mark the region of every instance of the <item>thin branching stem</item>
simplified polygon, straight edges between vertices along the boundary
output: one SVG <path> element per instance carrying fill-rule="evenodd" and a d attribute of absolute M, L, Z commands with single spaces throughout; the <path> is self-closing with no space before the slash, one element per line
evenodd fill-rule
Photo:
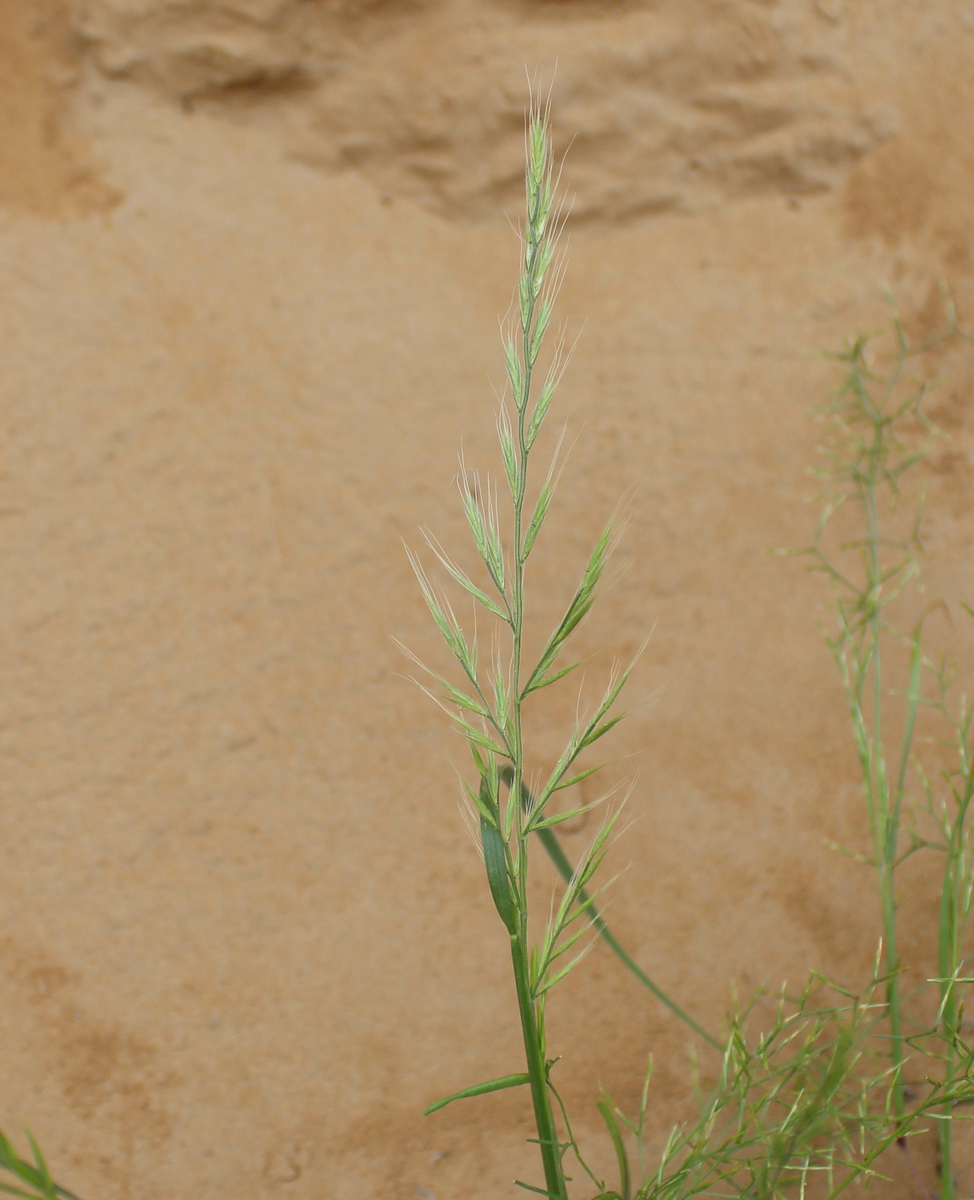
<path fill-rule="evenodd" d="M 964 931 L 970 911 L 970 813 L 973 788 L 968 751 L 970 724 L 963 704 L 959 718 L 952 715 L 946 702 L 947 674 L 933 670 L 938 693 L 934 701 L 924 697 L 923 680 L 932 671 L 923 653 L 923 618 L 907 633 L 900 633 L 886 612 L 909 584 L 917 582 L 923 498 L 904 495 L 901 478 L 922 459 L 937 431 L 922 409 L 928 384 L 908 379 L 907 363 L 942 338 L 911 347 L 897 318 L 893 362 L 884 375 L 872 369 L 867 356 L 868 338 L 860 337 L 834 358 L 845 366 L 846 376 L 830 414 L 833 423 L 827 477 L 830 492 L 814 545 L 808 549 L 815 569 L 829 574 L 835 590 L 838 631 L 829 641 L 845 689 L 864 786 L 882 914 L 884 984 L 891 1061 L 889 1115 L 893 1127 L 909 1132 L 916 1114 L 908 1111 L 904 1075 L 909 1044 L 920 1045 L 944 1063 L 937 1126 L 941 1147 L 941 1200 L 955 1200 L 951 1165 L 952 1121 L 958 1095 L 971 1097 L 971 1052 L 960 1036 L 964 958 Z M 897 868 L 916 851 L 936 844 L 944 855 L 937 951 L 940 1003 L 936 1028 L 920 1036 L 906 1037 L 898 931 Z M 937 707 L 955 729 L 958 763 L 947 775 L 951 795 L 941 803 L 914 753 L 917 719 L 922 705 Z M 889 641 L 904 643 L 909 651 L 908 682 L 903 692 L 897 770 L 891 770 L 888 673 L 883 668 Z M 860 509 L 864 536 L 828 552 L 822 547 L 827 526 L 840 506 L 851 499 Z M 937 844 L 913 832 L 904 837 L 904 816 L 915 825 L 914 805 L 907 803 L 911 767 L 927 790 L 926 811 L 941 830 Z M 950 325 L 945 337 L 959 335 L 952 307 L 948 306 Z M 860 573 L 843 563 L 856 551 Z"/>

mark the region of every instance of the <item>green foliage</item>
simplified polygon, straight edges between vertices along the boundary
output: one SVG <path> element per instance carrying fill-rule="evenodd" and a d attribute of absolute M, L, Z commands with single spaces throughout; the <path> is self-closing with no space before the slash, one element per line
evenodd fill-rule
<path fill-rule="evenodd" d="M 0 1195 L 18 1197 L 22 1200 L 78 1200 L 73 1194 L 54 1182 L 39 1146 L 30 1132 L 26 1134 L 34 1160 L 32 1164 L 19 1156 L 8 1138 L 0 1131 L 0 1170 L 12 1176 L 19 1183 L 13 1184 L 0 1177 Z"/>
<path fill-rule="evenodd" d="M 948 300 L 948 328 L 937 338 L 911 345 L 897 316 L 893 322 L 893 352 L 884 366 L 877 365 L 869 338 L 862 335 L 832 357 L 843 367 L 844 379 L 827 417 L 826 503 L 814 544 L 804 551 L 833 584 L 835 629 L 827 639 L 841 677 L 859 761 L 872 838 L 871 864 L 876 868 L 883 918 L 887 1014 L 893 1070 L 893 1113 L 900 1123 L 910 1120 L 902 1070 L 911 1047 L 943 1063 L 939 1086 L 944 1092 L 937 1123 L 941 1157 L 941 1200 L 955 1200 L 950 1138 L 957 1105 L 974 1102 L 971 1047 L 962 1039 L 964 991 L 971 984 L 967 937 L 974 887 L 974 834 L 971 805 L 974 788 L 974 720 L 963 697 L 955 710 L 949 700 L 952 670 L 929 659 L 924 650 L 924 623 L 935 604 L 905 630 L 897 619 L 897 601 L 919 585 L 923 496 L 906 492 L 903 478 L 922 461 L 939 432 L 923 408 L 930 384 L 908 370 L 911 364 L 948 339 L 964 339 Z M 936 946 L 939 998 L 936 1027 L 907 1036 L 899 944 L 897 871 L 907 857 L 924 850 L 940 851 L 942 887 Z M 934 710 L 950 733 L 946 746 L 953 761 L 933 778 L 917 750 L 917 722 L 923 709 Z M 851 505 L 857 514 L 858 534 L 826 549 L 830 524 L 842 508 Z M 888 683 L 890 654 L 906 648 L 906 681 L 894 696 Z M 938 837 L 917 833 L 924 812 Z"/>
<path fill-rule="evenodd" d="M 530 1084 L 545 1184 L 542 1195 L 568 1200 L 563 1158 L 569 1143 L 560 1141 L 552 1105 L 557 1101 L 546 1056 L 545 1005 L 549 992 L 574 968 L 586 950 L 585 935 L 594 918 L 592 881 L 605 856 L 616 818 L 610 812 L 578 866 L 567 871 L 563 895 L 538 936 L 530 925 L 528 906 L 529 839 L 535 832 L 549 848 L 554 842 L 551 827 L 567 817 L 547 811 L 553 795 L 599 769 L 577 769 L 579 757 L 623 718 L 614 710 L 630 670 L 616 672 L 590 715 L 575 725 L 549 778 L 533 798 L 524 784 L 523 708 L 531 695 L 560 681 L 578 665 L 561 663 L 563 648 L 593 607 L 613 538 L 609 525 L 593 549 L 571 603 L 529 667 L 525 636 L 525 568 L 549 512 L 557 471 L 557 450 L 531 503 L 531 456 L 551 404 L 560 371 L 560 353 L 556 352 L 536 394 L 536 375 L 552 313 L 559 274 L 557 245 L 563 218 L 556 198 L 546 107 L 532 103 L 527 129 L 526 210 L 515 318 L 503 341 L 510 399 L 502 407 L 498 422 L 503 477 L 510 505 L 508 538 L 503 538 L 496 490 L 473 487 L 464 469 L 461 475 L 462 508 L 486 579 L 482 588 L 428 536 L 427 540 L 443 568 L 497 627 L 489 674 L 478 661 L 477 641 L 466 636 L 446 596 L 412 557 L 430 613 L 467 682 L 459 687 L 435 671 L 427 671 L 441 690 L 438 697 L 466 738 L 479 776 L 479 785 L 465 791 L 478 816 L 484 865 L 491 897 L 509 939 L 527 1071 L 456 1093 L 453 1099 L 526 1081 Z M 507 639 L 509 656 L 499 650 L 501 636 Z"/>
<path fill-rule="evenodd" d="M 532 457 L 562 371 L 562 355 L 557 351 L 539 386 L 536 378 L 560 272 L 556 242 L 562 219 L 554 193 L 547 109 L 533 103 L 528 117 L 525 228 L 514 321 L 503 341 L 509 392 L 497 418 L 506 518 L 493 485 L 482 488 L 461 471 L 462 507 L 479 561 L 478 582 L 426 535 L 435 557 L 493 630 L 489 670 L 480 662 L 478 637 L 465 633 L 445 592 L 410 555 L 431 615 L 464 678 L 459 684 L 416 661 L 437 686 L 433 694 L 466 738 L 479 781 L 463 786 L 478 823 L 488 889 L 510 946 L 526 1069 L 463 1089 L 433 1105 L 527 1084 L 531 1093 L 544 1185 L 519 1184 L 552 1200 L 568 1200 L 568 1157 L 577 1162 L 599 1200 L 680 1200 L 699 1195 L 769 1199 L 811 1187 L 830 1199 L 876 1175 L 881 1154 L 922 1130 L 927 1117 L 938 1127 L 944 1173 L 941 1200 L 955 1200 L 951 1168 L 951 1128 L 960 1106 L 974 1102 L 971 1049 L 963 1039 L 964 990 L 973 982 L 966 950 L 974 892 L 974 713 L 962 702 L 955 710 L 948 702 L 949 670 L 932 665 L 923 650 L 923 618 L 903 632 L 891 621 L 892 606 L 918 579 L 923 504 L 905 494 L 903 483 L 937 433 L 922 408 L 927 384 L 911 377 L 907 367 L 931 345 L 910 346 L 899 322 L 894 322 L 894 354 L 887 370 L 874 366 L 868 338 L 858 338 L 833 357 L 843 368 L 843 382 L 828 413 L 826 503 L 813 545 L 801 550 L 834 586 L 835 627 L 827 642 L 839 670 L 863 779 L 882 914 L 882 945 L 867 988 L 855 994 L 815 973 L 797 996 L 758 996 L 729 1018 L 725 1037 L 715 1037 L 658 987 L 621 947 L 599 912 L 597 879 L 619 811 L 609 812 L 578 864 L 570 863 L 556 836 L 557 825 L 594 805 L 550 812 L 553 796 L 601 769 L 579 760 L 625 716 L 616 707 L 633 666 L 615 671 L 598 702 L 568 732 L 556 765 L 533 793 L 526 785 L 523 709 L 534 693 L 562 681 L 579 663 L 562 661 L 567 643 L 594 606 L 615 536 L 611 523 L 597 540 L 564 615 L 533 656 L 525 639 L 525 568 L 548 515 L 558 469 L 556 451 L 539 484 L 532 482 Z M 638 1114 L 629 1118 L 604 1094 L 596 1104 L 615 1158 L 617 1181 L 600 1178 L 583 1155 L 552 1074 L 545 1029 L 545 1006 L 550 993 L 580 961 L 593 935 L 601 937 L 637 979 L 720 1058 L 702 1067 L 696 1118 L 674 1128 L 655 1165 L 647 1162 L 648 1074 Z M 939 925 L 936 1025 L 925 1029 L 907 1009 L 898 943 L 897 870 L 908 855 L 930 848 L 942 854 L 943 880 Z M 933 779 L 916 757 L 918 719 L 923 708 L 937 709 L 950 729 L 955 764 Z M 529 853 L 535 844 L 547 852 L 564 881 L 561 895 L 539 930 L 528 904 Z M 936 1066 L 919 1099 L 908 1099 L 904 1071 L 914 1052 Z M 887 643 L 906 649 L 906 680 L 891 708 Z M 835 546 L 833 531 L 842 520 L 853 530 Z M 934 833 L 917 833 L 920 811 Z"/>

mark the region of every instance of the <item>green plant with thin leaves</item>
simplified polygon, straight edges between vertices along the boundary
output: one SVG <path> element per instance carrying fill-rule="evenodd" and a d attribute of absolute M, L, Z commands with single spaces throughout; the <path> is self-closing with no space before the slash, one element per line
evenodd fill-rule
<path fill-rule="evenodd" d="M 839 1195 L 852 1181 L 867 1177 L 884 1146 L 885 1124 L 873 1098 L 884 1093 L 886 1068 L 876 1075 L 866 1053 L 876 1023 L 875 982 L 859 996 L 813 975 L 797 997 L 778 996 L 764 1028 L 758 1024 L 762 997 L 755 997 L 744 1011 L 732 1016 L 718 1083 L 700 1098 L 699 1119 L 672 1132 L 656 1170 L 639 1193 L 639 1200 L 727 1195 L 769 1200 L 790 1190 L 802 1195 L 812 1180 L 823 1181 L 830 1197 Z"/>
<path fill-rule="evenodd" d="M 579 891 L 579 901 L 587 907 L 588 919 L 603 941 L 632 975 L 665 1007 L 714 1050 L 723 1053 L 723 1043 L 712 1033 L 706 1029 L 655 982 L 631 957 L 612 932 L 589 893 L 584 888 Z M 571 883 L 575 870 L 553 830 L 545 827 L 538 829 L 538 839 L 565 883 Z M 527 807 L 533 806 L 534 800 L 527 786 L 522 782 L 521 795 L 523 804 Z M 501 774 L 503 782 L 509 787 L 513 781 L 513 769 L 508 765 L 503 768 Z"/>
<path fill-rule="evenodd" d="M 881 1172 L 883 1154 L 925 1130 L 924 1119 L 935 1122 L 970 1096 L 970 1084 L 958 1073 L 951 1081 L 930 1079 L 928 1091 L 899 1119 L 894 1112 L 893 1068 L 889 1064 L 884 978 L 877 972 L 862 993 L 853 993 L 813 974 L 798 997 L 779 996 L 770 1015 L 762 1011 L 765 997 L 758 993 L 744 1010 L 732 1015 L 716 1081 L 698 1090 L 698 1115 L 693 1119 L 673 1127 L 653 1166 L 646 1152 L 651 1072 L 647 1072 L 638 1113 L 631 1119 L 604 1093 L 597 1107 L 610 1134 L 617 1161 L 619 1186 L 612 1188 L 590 1168 L 573 1139 L 573 1149 L 598 1192 L 593 1200 L 687 1200 L 698 1196 L 773 1200 L 788 1195 L 805 1196 L 811 1187 L 823 1200 L 836 1200 L 854 1185 L 887 1178 Z"/>
<path fill-rule="evenodd" d="M 891 614 L 899 598 L 919 583 L 923 498 L 905 493 L 902 478 L 922 461 L 938 431 L 924 412 L 928 382 L 911 374 L 910 364 L 945 339 L 963 337 L 948 302 L 949 328 L 937 338 L 911 346 L 897 317 L 893 323 L 894 349 L 891 362 L 883 369 L 872 359 L 870 338 L 862 335 L 833 357 L 845 373 L 834 404 L 827 410 L 827 500 L 813 546 L 800 550 L 833 582 L 836 629 L 826 638 L 840 674 L 853 730 L 871 831 L 871 863 L 876 870 L 882 914 L 886 1001 L 892 1074 L 892 1119 L 900 1125 L 910 1119 L 904 1070 L 911 1047 L 943 1062 L 941 1109 L 935 1113 L 941 1153 L 942 1200 L 956 1200 L 952 1168 L 952 1123 L 959 1105 L 974 1102 L 971 1048 L 962 1037 L 964 990 L 972 983 L 968 932 L 974 885 L 974 718 L 963 699 L 955 712 L 948 703 L 949 668 L 931 662 L 924 651 L 924 623 L 936 604 L 904 631 Z M 902 986 L 903 965 L 899 949 L 897 872 L 904 861 L 918 851 L 934 848 L 943 854 L 941 898 L 937 936 L 939 1000 L 935 1028 L 909 1030 Z M 917 753 L 918 721 L 925 708 L 937 711 L 949 730 L 952 762 L 939 776 L 942 794 Z M 834 519 L 844 508 L 852 508 L 857 530 L 837 546 L 825 545 Z M 893 694 L 889 659 L 898 648 L 906 654 L 906 686 Z M 921 831 L 918 818 L 925 812 L 931 833 Z M 932 678 L 932 695 L 924 686 Z"/>
<path fill-rule="evenodd" d="M 9 1182 L 0 1176 L 0 1195 L 18 1197 L 22 1200 L 79 1200 L 71 1192 L 54 1182 L 39 1145 L 30 1133 L 26 1134 L 33 1157 L 33 1164 L 19 1156 L 10 1140 L 0 1130 L 0 1170 L 17 1182 Z"/>
<path fill-rule="evenodd" d="M 931 706 L 939 712 L 950 731 L 948 746 L 954 761 L 941 771 L 939 779 L 931 779 L 918 763 L 923 790 L 923 807 L 932 820 L 935 833 L 922 843 L 943 853 L 943 868 L 938 927 L 938 976 L 932 980 L 940 992 L 935 1030 L 912 1041 L 920 1050 L 942 1062 L 942 1077 L 948 1085 L 967 1079 L 967 1087 L 959 1102 L 969 1104 L 974 1103 L 974 1049 L 964 1035 L 965 997 L 974 981 L 974 956 L 970 942 L 971 917 L 974 900 L 974 712 L 962 697 L 957 708 L 948 703 L 952 672 L 943 662 L 930 668 L 936 684 Z M 953 1125 L 958 1101 L 946 1099 L 938 1121 L 943 1200 L 957 1200 L 953 1168 Z"/>
<path fill-rule="evenodd" d="M 580 757 L 623 718 L 614 708 L 632 668 L 615 671 L 590 715 L 576 723 L 555 766 L 534 794 L 527 789 L 523 710 L 532 696 L 570 675 L 579 662 L 561 663 L 565 645 L 592 608 L 614 537 L 610 524 L 598 540 L 567 610 L 535 658 L 530 659 L 525 634 L 527 564 L 547 516 L 558 467 L 553 459 L 539 487 L 532 485 L 531 460 L 561 372 L 562 355 L 557 353 L 537 387 L 540 355 L 552 314 L 560 270 L 556 248 L 564 217 L 556 201 L 547 109 L 533 102 L 527 123 L 526 218 L 522 234 L 523 260 L 514 318 L 504 344 L 510 400 L 502 403 L 498 424 L 504 479 L 510 502 L 509 538 L 502 537 L 497 491 L 489 486 L 485 504 L 463 470 L 461 486 L 465 515 L 486 576 L 483 588 L 429 539 L 443 568 L 493 622 L 507 645 L 496 639 L 489 668 L 483 664 L 477 636 L 467 637 L 444 591 L 432 582 L 414 556 L 413 561 L 429 609 L 464 678 L 461 687 L 432 671 L 450 713 L 467 740 L 480 782 L 464 788 L 475 815 L 490 893 L 509 940 L 526 1069 L 465 1089 L 431 1107 L 430 1111 L 459 1098 L 524 1084 L 530 1089 L 545 1186 L 521 1185 L 557 1200 L 568 1200 L 564 1156 L 570 1144 L 559 1135 L 545 1028 L 545 1008 L 549 993 L 574 967 L 584 952 L 583 938 L 593 919 L 593 879 L 605 856 L 617 813 L 609 813 L 579 864 L 569 873 L 560 901 L 536 937 L 529 915 L 528 884 L 531 836 L 540 834 L 551 851 L 550 831 L 560 823 L 595 807 L 591 804 L 553 813 L 554 796 L 598 771 L 580 765 Z"/>
<path fill-rule="evenodd" d="M 876 1034 L 884 1041 L 885 1006 L 877 978 L 860 997 L 849 992 L 816 1005 L 815 996 L 821 985 L 813 976 L 800 998 L 780 1005 L 768 1028 L 755 1034 L 748 1028 L 754 1013 L 733 1020 L 719 1082 L 701 1103 L 699 1118 L 672 1131 L 654 1173 L 636 1194 L 636 1200 L 683 1200 L 695 1196 L 770 1200 L 788 1194 L 804 1196 L 811 1185 L 826 1200 L 837 1200 L 850 1186 L 884 1178 L 878 1167 L 883 1154 L 921 1131 L 923 1117 L 936 1118 L 945 1105 L 954 1104 L 966 1093 L 962 1085 L 936 1082 L 912 1110 L 899 1119 L 893 1112 L 892 1068 L 874 1061 L 869 1050 Z"/>
<path fill-rule="evenodd" d="M 900 477 L 923 456 L 924 449 L 907 446 L 898 435 L 902 424 L 914 421 L 929 431 L 921 406 L 924 388 L 913 388 L 902 399 L 897 393 L 909 352 L 899 325 L 899 360 L 888 378 L 880 379 L 867 360 L 868 337 L 857 338 L 846 350 L 832 356 L 846 366 L 846 376 L 828 413 L 833 426 L 825 450 L 831 461 L 826 475 L 832 492 L 823 511 L 814 545 L 798 552 L 814 557 L 814 568 L 826 573 L 835 587 L 837 630 L 827 641 L 840 673 L 851 719 L 864 787 L 872 841 L 871 861 L 876 870 L 881 901 L 887 974 L 887 1007 L 896 1080 L 894 1084 L 895 1110 L 899 1118 L 906 1113 L 902 1067 L 905 1057 L 896 912 L 895 871 L 903 860 L 902 829 L 908 770 L 920 700 L 922 654 L 919 630 L 912 642 L 905 716 L 899 756 L 891 763 L 883 720 L 888 706 L 882 654 L 883 641 L 890 629 L 883 612 L 918 575 L 919 507 L 904 533 L 890 538 L 883 519 L 883 505 L 901 497 Z M 842 552 L 852 557 L 852 564 L 840 563 L 824 549 L 824 536 L 839 509 L 850 502 L 860 507 L 865 531 L 842 545 Z"/>
<path fill-rule="evenodd" d="M 467 634 L 447 594 L 410 554 L 428 608 L 461 674 L 458 684 L 412 657 L 437 686 L 432 693 L 467 739 L 478 783 L 463 785 L 476 824 L 490 894 L 509 941 L 526 1068 L 467 1087 L 429 1106 L 429 1114 L 457 1100 L 519 1086 L 530 1090 L 545 1186 L 520 1185 L 556 1200 L 567 1200 L 566 1154 L 571 1151 L 602 1200 L 689 1196 L 750 1180 L 742 1194 L 771 1198 L 791 1180 L 801 1186 L 810 1173 L 844 1165 L 848 1181 L 868 1173 L 889 1123 L 875 1124 L 872 1093 L 886 1077 L 885 1070 L 868 1085 L 856 1076 L 871 1005 L 845 991 L 833 1005 L 813 1004 L 810 986 L 788 1008 L 780 1002 L 769 1030 L 751 1035 L 743 1016 L 732 1018 L 726 1039 L 716 1038 L 674 1001 L 626 954 L 597 910 L 594 880 L 605 855 L 617 813 L 609 813 L 581 861 L 573 868 L 557 840 L 557 825 L 603 802 L 552 812 L 555 795 L 599 770 L 581 763 L 582 754 L 623 719 L 615 707 L 632 668 L 615 671 L 590 716 L 577 720 L 553 769 L 533 792 L 527 785 L 524 710 L 534 694 L 566 678 L 580 663 L 561 663 L 565 645 L 593 606 L 614 537 L 610 524 L 598 540 L 563 616 L 533 660 L 526 644 L 526 568 L 550 506 L 558 462 L 552 460 L 538 486 L 529 468 L 562 369 L 560 352 L 542 375 L 538 365 L 561 270 L 555 250 L 563 219 L 555 202 L 547 109 L 532 104 L 528 119 L 523 263 L 512 326 L 504 341 L 510 400 L 502 401 L 498 424 L 504 484 L 511 506 L 504 536 L 497 487 L 482 488 L 461 469 L 462 506 L 483 572 L 480 582 L 448 556 L 431 534 L 426 538 L 440 565 L 498 632 L 486 657 L 477 634 Z M 579 962 L 590 926 L 656 998 L 720 1055 L 721 1076 L 702 1104 L 699 1122 L 673 1132 L 658 1168 L 647 1170 L 643 1142 L 647 1097 L 637 1121 L 627 1120 L 606 1095 L 596 1104 L 615 1152 L 619 1176 L 617 1191 L 591 1169 L 579 1146 L 554 1080 L 546 1042 L 545 1008 L 550 992 Z M 564 881 L 564 892 L 538 933 L 528 907 L 529 852 L 534 841 L 546 850 Z M 635 1140 L 639 1180 L 628 1144 Z M 855 1141 L 859 1153 L 839 1151 Z"/>
<path fill-rule="evenodd" d="M 866 1082 L 860 1070 L 877 1007 L 813 975 L 798 997 L 777 996 L 770 1013 L 759 1011 L 767 997 L 757 993 L 745 1009 L 730 1016 L 716 1081 L 698 1088 L 698 1118 L 673 1128 L 655 1166 L 650 1168 L 645 1151 L 651 1072 L 647 1072 L 638 1115 L 631 1120 L 604 1093 L 598 1107 L 616 1152 L 620 1186 L 613 1192 L 583 1163 L 604 1200 L 654 1200 L 709 1195 L 747 1196 L 767 1200 L 790 1188 L 801 1191 L 813 1175 L 826 1176 L 836 1195 L 840 1189 L 834 1175 L 868 1173 L 866 1146 L 876 1143 L 877 1120 L 863 1100 L 878 1081 Z M 632 1163 L 626 1140 L 635 1143 L 636 1163 Z M 644 1182 L 633 1190 L 636 1171 Z M 756 1029 L 763 1015 L 768 1024 Z"/>

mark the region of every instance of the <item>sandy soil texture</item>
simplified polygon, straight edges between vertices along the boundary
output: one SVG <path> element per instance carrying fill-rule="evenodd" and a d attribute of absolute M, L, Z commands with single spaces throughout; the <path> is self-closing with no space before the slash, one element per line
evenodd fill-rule
<path fill-rule="evenodd" d="M 460 443 L 471 468 L 495 470 L 494 391 L 504 376 L 497 327 L 515 284 L 526 67 L 555 71 L 554 117 L 575 213 L 560 313 L 578 343 L 551 421 L 575 440 L 534 576 L 538 629 L 556 620 L 606 516 L 631 484 L 623 573 L 579 636 L 593 676 L 655 631 L 632 684 L 638 707 L 615 735 L 611 782 L 636 775 L 631 827 L 613 852 L 612 924 L 639 960 L 702 1019 L 717 1026 L 736 986 L 798 982 L 813 967 L 855 985 L 870 969 L 880 926 L 871 872 L 826 843 L 865 849 L 866 830 L 840 688 L 818 631 L 828 589 L 767 549 L 809 541 L 817 428 L 807 415 L 834 387 L 835 370 L 812 353 L 887 322 L 886 286 L 916 333 L 938 326 L 942 279 L 973 326 L 974 21 L 962 0 L 700 0 L 0 0 L 0 413 L 4 450 L 0 490 L 0 780 L 0 1128 L 32 1128 L 67 1184 L 88 1200 L 488 1200 L 533 1168 L 526 1101 L 514 1091 L 419 1115 L 440 1094 L 518 1068 L 518 1043 L 503 934 L 456 807 L 464 747 L 412 686 L 391 634 L 432 660 L 440 651 L 402 548 L 427 524 L 458 554 L 466 538 L 454 484 Z M 550 1003 L 551 1038 L 581 1135 L 594 1131 L 598 1087 L 632 1107 L 649 1052 L 656 1056 L 654 1131 L 686 1112 L 689 1082 L 686 1033 L 598 948 Z M 974 666 L 960 599 L 974 600 L 974 352 L 947 352 L 931 410 L 950 435 L 928 461 L 928 598 L 950 608 L 935 630 Z M 918 980 L 933 971 L 934 882 L 919 865 L 908 877 L 904 951 Z M 539 706 L 533 751 L 539 766 L 557 754 L 576 703 L 571 687 Z M 924 1194 L 908 1177 L 876 1196 Z"/>

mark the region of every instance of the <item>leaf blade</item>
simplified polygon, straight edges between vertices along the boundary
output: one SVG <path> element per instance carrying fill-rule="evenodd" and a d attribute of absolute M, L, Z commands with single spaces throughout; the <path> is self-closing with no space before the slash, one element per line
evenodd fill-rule
<path fill-rule="evenodd" d="M 455 1101 L 461 1099 L 474 1097 L 530 1083 L 530 1076 L 524 1072 L 520 1072 L 501 1077 L 463 1089 L 430 1105 L 424 1112 L 423 1116 L 428 1116 Z"/>

